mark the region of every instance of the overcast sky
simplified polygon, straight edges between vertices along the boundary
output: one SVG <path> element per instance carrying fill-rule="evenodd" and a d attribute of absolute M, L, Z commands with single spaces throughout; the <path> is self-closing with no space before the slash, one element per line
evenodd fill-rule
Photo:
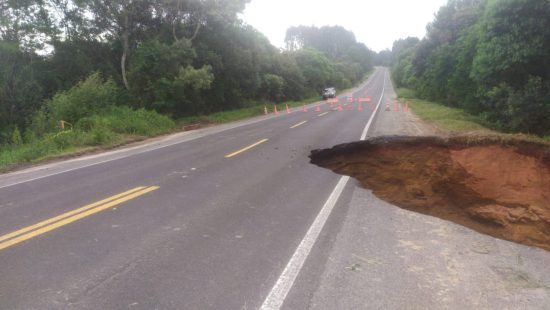
<path fill-rule="evenodd" d="M 323 0 L 252 0 L 247 6 L 242 16 L 243 20 L 257 29 L 269 38 L 272 44 L 279 47 L 284 47 L 284 39 L 286 31 L 290 26 L 305 25 L 309 26 L 340 25 L 354 33 L 358 41 L 365 44 L 374 51 L 379 51 L 387 48 L 391 49 L 394 40 L 409 36 L 424 37 L 426 24 L 433 20 L 434 15 L 448 0 L 335 0 L 331 1 Z"/>

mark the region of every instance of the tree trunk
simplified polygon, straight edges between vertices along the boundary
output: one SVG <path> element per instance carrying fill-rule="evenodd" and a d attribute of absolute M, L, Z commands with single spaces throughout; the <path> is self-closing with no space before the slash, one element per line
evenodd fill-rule
<path fill-rule="evenodd" d="M 126 59 L 128 54 L 129 48 L 129 44 L 128 23 L 128 17 L 126 14 L 125 19 L 125 23 L 123 31 L 121 35 L 122 45 L 123 50 L 121 58 L 121 71 L 123 83 L 126 89 L 128 90 L 130 89 L 129 84 L 127 79 L 126 66 Z"/>
<path fill-rule="evenodd" d="M 192 41 L 196 38 L 199 32 L 201 24 L 200 25 L 200 20 L 198 20 L 197 23 L 197 25 L 195 29 L 194 33 L 190 39 L 188 40 Z"/>

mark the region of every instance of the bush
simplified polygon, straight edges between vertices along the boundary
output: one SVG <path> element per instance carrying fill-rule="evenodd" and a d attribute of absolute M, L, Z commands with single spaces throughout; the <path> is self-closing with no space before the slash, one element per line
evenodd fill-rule
<path fill-rule="evenodd" d="M 76 131 L 63 131 L 54 135 L 50 138 L 53 143 L 54 143 L 56 148 L 60 150 L 66 149 L 67 148 L 71 146 L 78 146 L 83 144 L 78 142 L 80 142 L 79 135 L 80 132 Z"/>
<path fill-rule="evenodd" d="M 261 91 L 265 99 L 279 101 L 283 96 L 283 91 L 285 84 L 285 82 L 283 78 L 277 75 L 271 74 L 265 74 L 262 79 L 262 86 Z"/>
<path fill-rule="evenodd" d="M 108 129 L 107 128 L 103 128 L 99 127 L 101 128 L 95 128 L 90 131 L 90 133 L 91 139 L 86 143 L 89 145 L 107 145 L 111 144 L 117 140 L 116 134 Z"/>
<path fill-rule="evenodd" d="M 154 111 L 149 111 L 144 109 L 134 110 L 127 107 L 116 107 L 108 117 L 111 128 L 114 132 L 127 134 L 144 135 L 154 135 L 164 133 L 169 131 L 176 126 L 175 125 L 174 121 L 168 117 L 160 114 Z"/>
<path fill-rule="evenodd" d="M 396 92 L 399 98 L 412 99 L 417 98 L 415 91 L 413 89 L 405 88 L 398 88 L 397 90 L 396 88 Z"/>
<path fill-rule="evenodd" d="M 23 142 L 23 140 L 20 132 L 18 128 L 19 127 L 15 127 L 12 134 L 11 141 L 12 145 L 17 146 L 21 145 Z"/>
<path fill-rule="evenodd" d="M 99 73 L 94 73 L 85 80 L 79 83 L 67 91 L 57 93 L 52 99 L 47 102 L 47 106 L 54 121 L 64 120 L 70 122 L 75 122 L 84 117 L 104 113 L 114 106 L 117 96 L 118 88 L 112 80 L 108 80 L 104 82 Z M 38 123 L 36 126 L 41 127 Z M 41 117 L 37 114 L 37 118 Z"/>
<path fill-rule="evenodd" d="M 116 107 L 111 109 L 108 113 L 101 115 L 96 115 L 84 118 L 77 122 L 76 129 L 84 131 L 92 131 L 98 129 L 104 129 L 120 134 L 143 135 L 143 136 L 161 134 L 169 131 L 175 127 L 175 122 L 168 117 L 161 115 L 154 111 L 148 111 L 143 109 L 135 110 L 128 107 Z"/>

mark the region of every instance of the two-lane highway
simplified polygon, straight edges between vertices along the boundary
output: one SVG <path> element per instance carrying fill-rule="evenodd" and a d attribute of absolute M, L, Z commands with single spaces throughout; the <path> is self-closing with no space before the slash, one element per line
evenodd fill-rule
<path fill-rule="evenodd" d="M 368 81 L 353 93 L 353 99 L 370 95 L 374 104 L 363 104 L 360 110 L 357 101 L 347 107 L 345 95 L 341 96 L 342 107 L 320 104 L 321 111 L 316 111 L 317 104 L 309 105 L 307 113 L 298 108 L 289 113 L 260 118 L 206 134 L 194 133 L 159 147 L 142 146 L 113 158 L 106 156 L 55 165 L 47 169 L 34 169 L 0 177 L 0 301 L 3 309 L 227 309 L 258 308 L 271 296 L 279 296 L 277 302 L 284 303 L 284 296 L 272 293 L 282 281 L 291 288 L 292 282 L 280 277 L 294 257 L 327 201 L 338 198 L 334 193 L 343 178 L 331 172 L 309 164 L 308 155 L 312 149 L 329 147 L 365 137 L 375 104 L 382 101 L 384 85 L 389 78 L 386 69 L 377 69 Z"/>

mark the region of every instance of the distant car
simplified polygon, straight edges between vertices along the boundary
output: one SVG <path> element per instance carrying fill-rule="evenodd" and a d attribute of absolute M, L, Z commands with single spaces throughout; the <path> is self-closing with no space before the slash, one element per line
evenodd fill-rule
<path fill-rule="evenodd" d="M 325 100 L 329 98 L 335 98 L 336 96 L 336 89 L 333 87 L 329 87 L 331 88 L 325 88 L 322 92 L 322 96 L 323 100 Z"/>

